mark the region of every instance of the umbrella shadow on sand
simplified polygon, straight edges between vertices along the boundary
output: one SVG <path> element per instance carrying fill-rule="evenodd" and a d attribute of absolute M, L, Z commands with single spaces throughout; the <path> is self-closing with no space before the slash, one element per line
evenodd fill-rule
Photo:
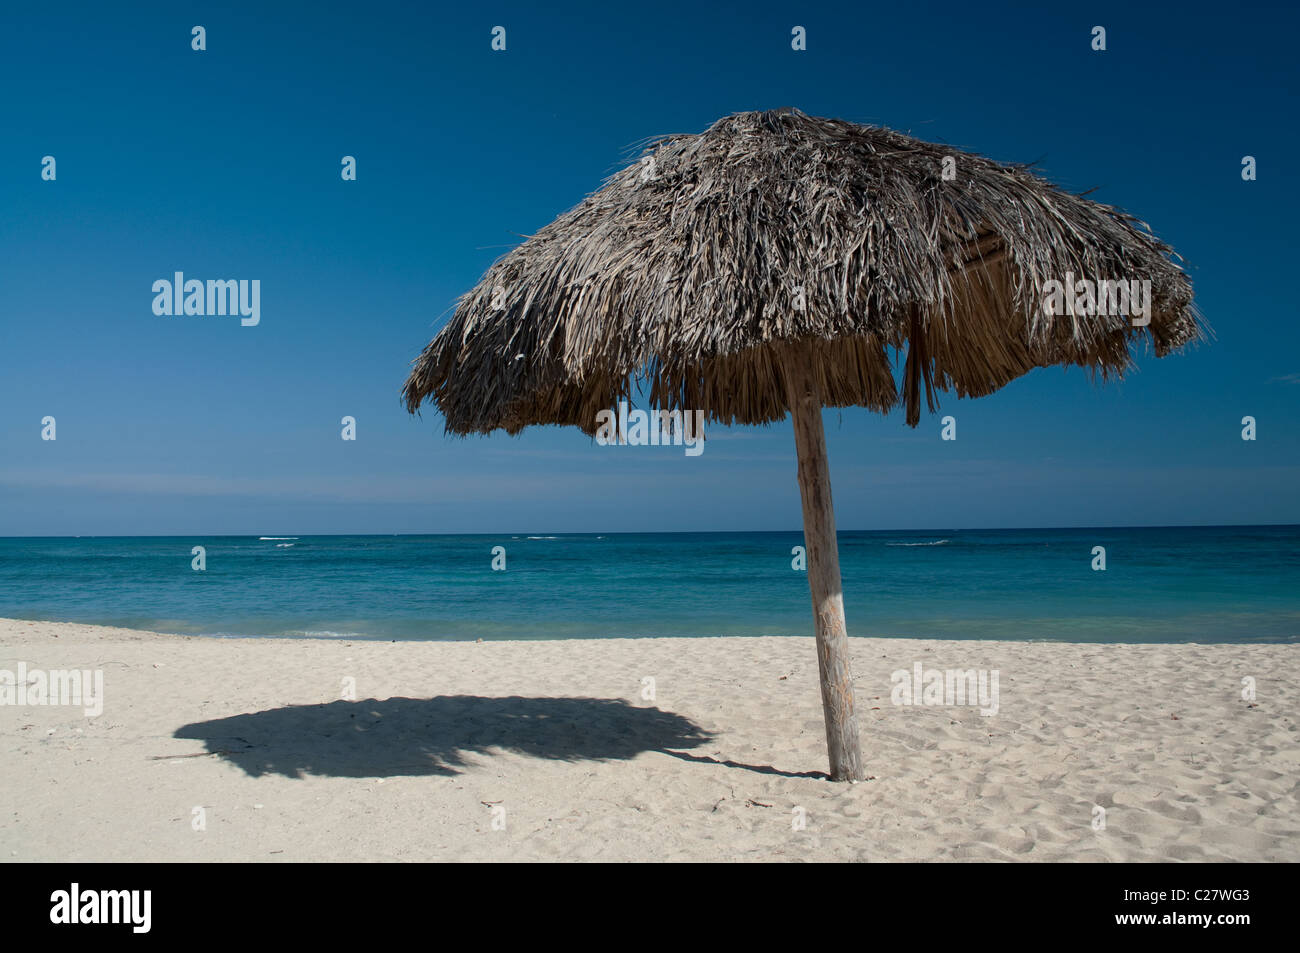
<path fill-rule="evenodd" d="M 623 700 L 569 697 L 486 697 L 461 695 L 419 699 L 402 697 L 283 707 L 184 725 L 172 736 L 204 742 L 209 754 L 217 754 L 255 778 L 262 775 L 356 777 L 454 775 L 469 764 L 467 755 L 488 755 L 496 751 L 508 751 L 548 760 L 575 761 L 628 760 L 644 752 L 659 751 L 681 758 L 680 749 L 693 749 L 711 740 L 711 734 L 683 716 L 653 708 L 632 706 Z"/>

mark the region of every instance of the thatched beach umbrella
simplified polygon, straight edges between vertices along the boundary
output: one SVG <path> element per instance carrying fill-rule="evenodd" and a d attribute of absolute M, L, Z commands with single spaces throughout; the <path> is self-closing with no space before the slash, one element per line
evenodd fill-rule
<path fill-rule="evenodd" d="M 884 412 L 902 403 L 909 425 L 919 421 L 921 390 L 932 412 L 935 391 L 954 390 L 960 398 L 987 395 L 1035 367 L 1071 363 L 1111 378 L 1131 365 L 1130 345 L 1146 334 L 1160 357 L 1201 334 L 1188 278 L 1143 224 L 1113 208 L 1064 192 L 1025 170 L 886 130 L 784 111 L 734 114 L 697 135 L 672 135 L 654 141 L 639 160 L 494 264 L 416 361 L 402 394 L 410 412 L 432 398 L 453 434 L 516 432 L 532 424 L 572 425 L 595 434 L 599 414 L 648 384 L 650 404 L 662 409 L 696 410 L 722 424 L 767 424 L 792 414 L 832 779 L 863 777 L 821 408 L 857 405 Z M 897 387 L 888 353 L 907 355 Z M 1050 282 L 1075 284 L 1043 306 Z M 1087 282 L 1124 281 L 1124 294 L 1113 284 L 1087 295 Z"/>

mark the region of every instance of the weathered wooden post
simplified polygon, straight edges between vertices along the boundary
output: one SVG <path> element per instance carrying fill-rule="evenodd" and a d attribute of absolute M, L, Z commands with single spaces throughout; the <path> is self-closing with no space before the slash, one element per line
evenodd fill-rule
<path fill-rule="evenodd" d="M 856 715 L 828 463 L 822 418 L 820 386 L 805 359 L 793 354 L 784 366 L 788 400 L 793 423 L 798 461 L 798 478 L 801 495 L 808 579 L 812 601 L 831 780 L 856 782 L 864 777 Z"/>

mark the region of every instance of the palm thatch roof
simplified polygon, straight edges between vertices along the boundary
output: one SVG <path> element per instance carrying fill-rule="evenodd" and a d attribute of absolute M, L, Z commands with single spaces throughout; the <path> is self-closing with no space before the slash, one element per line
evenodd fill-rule
<path fill-rule="evenodd" d="M 1188 277 L 1144 224 L 1116 209 L 1063 191 L 1025 169 L 882 129 L 785 110 L 733 114 L 698 135 L 671 135 L 651 142 L 640 159 L 494 264 L 416 361 L 402 394 L 410 412 L 431 398 L 445 417 L 447 431 L 461 434 L 555 423 L 595 431 L 597 413 L 647 386 L 652 406 L 698 410 L 718 423 L 763 424 L 781 419 L 788 410 L 781 363 L 794 347 L 812 367 L 825 406 L 906 407 L 908 423 L 917 424 L 922 386 L 933 412 L 935 390 L 973 398 L 991 393 L 1034 367 L 1073 363 L 1109 379 L 1132 365 L 1131 346 L 1148 335 L 1158 357 L 1203 335 Z M 1150 325 L 1136 328 L 1128 316 L 1045 314 L 1043 286 L 1078 278 L 1151 281 Z M 952 156 L 955 179 L 943 180 L 944 158 Z M 903 365 L 896 384 L 891 352 Z"/>

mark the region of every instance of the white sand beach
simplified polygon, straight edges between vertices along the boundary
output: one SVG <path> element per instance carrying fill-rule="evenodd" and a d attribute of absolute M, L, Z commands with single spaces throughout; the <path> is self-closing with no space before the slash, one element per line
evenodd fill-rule
<path fill-rule="evenodd" d="M 716 638 L 457 643 L 191 638 L 77 624 L 0 620 L 0 671 L 103 671 L 103 714 L 87 716 L 80 705 L 0 704 L 0 859 L 7 861 L 655 860 L 1300 861 L 1299 645 L 1116 645 L 851 639 L 863 748 L 870 779 L 854 785 L 829 783 L 814 646 L 810 638 Z M 892 705 L 891 672 L 925 668 L 998 670 L 998 712 L 986 718 L 977 707 Z M 1242 699 L 1244 676 L 1255 679 L 1256 700 Z M 353 678 L 356 701 L 343 698 Z"/>

